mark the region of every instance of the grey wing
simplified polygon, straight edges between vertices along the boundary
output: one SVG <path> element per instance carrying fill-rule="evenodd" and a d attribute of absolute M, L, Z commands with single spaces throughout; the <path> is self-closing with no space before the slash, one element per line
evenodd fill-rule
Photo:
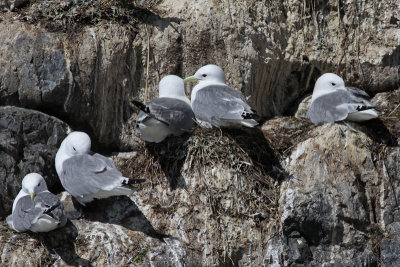
<path fill-rule="evenodd" d="M 117 170 L 115 165 L 113 161 L 106 157 L 100 154 L 96 153 L 92 155 L 94 157 L 102 161 L 106 164 L 107 167 L 112 168 Z M 119 171 L 117 172 L 120 174 L 122 174 Z"/>
<path fill-rule="evenodd" d="M 85 154 L 72 157 L 64 161 L 63 166 L 63 172 L 61 175 L 61 181 L 65 189 L 72 195 L 76 197 L 80 197 L 93 194 L 101 190 L 111 190 L 116 187 L 121 185 L 122 181 L 122 175 L 115 167 L 111 160 L 110 160 L 105 157 L 98 154 L 92 155 Z"/>
<path fill-rule="evenodd" d="M 170 98 L 164 97 L 162 98 L 155 99 L 148 104 L 151 116 L 162 122 L 166 124 L 171 131 L 175 134 L 180 134 L 192 128 L 195 124 L 194 119 L 195 117 L 192 109 L 190 105 L 181 100 Z"/>
<path fill-rule="evenodd" d="M 375 106 L 364 97 L 366 96 L 361 97 L 344 90 L 339 90 L 319 97 L 313 101 L 308 111 L 308 115 L 312 123 L 316 124 L 327 123 L 332 123 L 337 121 L 346 120 L 348 114 L 375 107 Z"/>
<path fill-rule="evenodd" d="M 346 87 L 346 88 L 351 94 L 357 98 L 363 99 L 369 101 L 370 97 L 366 92 L 358 88 L 354 87 Z"/>
<path fill-rule="evenodd" d="M 226 119 L 227 120 L 242 120 L 245 112 L 252 113 L 251 108 L 247 103 L 243 95 L 239 92 L 228 86 L 216 85 L 212 85 L 199 90 L 196 94 L 195 99 L 192 104 L 193 110 L 196 116 L 200 120 L 207 121 L 216 126 L 218 126 L 218 121 Z"/>
<path fill-rule="evenodd" d="M 61 226 L 65 225 L 66 221 L 67 223 L 67 219 L 64 213 L 64 207 L 59 198 L 53 194 L 49 192 L 42 192 L 38 194 L 37 194 L 35 198 L 34 199 L 35 207 L 41 207 L 43 211 L 43 213 L 47 214 L 60 222 Z"/>
<path fill-rule="evenodd" d="M 30 196 L 26 196 L 19 199 L 12 214 L 12 218 L 13 226 L 16 231 L 21 232 L 27 231 L 31 227 L 32 223 L 36 222 L 39 217 L 43 214 L 42 210 L 39 208 L 35 208 L 35 206 L 33 200 L 31 200 Z"/>

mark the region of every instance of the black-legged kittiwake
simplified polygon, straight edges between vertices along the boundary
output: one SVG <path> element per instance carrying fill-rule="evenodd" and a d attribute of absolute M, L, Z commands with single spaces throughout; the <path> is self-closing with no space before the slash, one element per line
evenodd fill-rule
<path fill-rule="evenodd" d="M 91 154 L 91 142 L 90 138 L 86 133 L 76 131 L 69 134 L 63 141 L 56 155 L 55 162 L 57 172 L 64 189 L 68 192 L 79 202 L 84 205 L 95 198 L 100 199 L 120 195 L 130 195 L 134 190 L 129 185 L 140 183 L 144 181 L 143 179 L 130 179 L 122 176 L 112 161 L 106 157 L 99 154 Z"/>
<path fill-rule="evenodd" d="M 346 87 L 342 78 L 335 74 L 331 73 L 327 73 L 319 77 L 315 84 L 310 107 L 308 111 L 308 116 L 313 124 L 333 123 L 336 121 L 341 121 L 345 120 L 358 122 L 377 118 L 379 114 L 374 105 L 369 100 L 369 95 L 360 89 L 352 87 Z"/>
<path fill-rule="evenodd" d="M 22 188 L 14 200 L 12 210 L 12 214 L 8 216 L 6 220 L 9 226 L 18 232 L 30 231 L 35 232 L 48 232 L 65 225 L 67 221 L 67 219 L 63 211 L 64 208 L 58 197 L 48 191 L 46 183 L 44 179 L 40 174 L 34 173 L 30 173 L 24 177 L 22 184 Z"/>
<path fill-rule="evenodd" d="M 240 126 L 253 127 L 259 123 L 254 119 L 258 117 L 247 103 L 245 98 L 242 93 L 226 85 L 226 80 L 224 72 L 221 68 L 215 65 L 207 65 L 200 68 L 193 76 L 185 78 L 185 82 L 199 82 L 193 89 L 191 95 L 191 105 L 197 120 L 202 127 L 236 127 Z"/>
<path fill-rule="evenodd" d="M 172 135 L 178 136 L 190 130 L 195 124 L 195 117 L 191 107 L 190 102 L 185 93 L 183 79 L 174 75 L 169 75 L 163 78 L 162 78 L 159 84 L 159 98 L 152 100 L 146 105 L 136 101 L 131 102 L 141 109 L 138 115 L 136 123 L 136 129 L 144 140 L 148 142 L 154 142 L 158 143 L 164 140 L 167 136 Z"/>

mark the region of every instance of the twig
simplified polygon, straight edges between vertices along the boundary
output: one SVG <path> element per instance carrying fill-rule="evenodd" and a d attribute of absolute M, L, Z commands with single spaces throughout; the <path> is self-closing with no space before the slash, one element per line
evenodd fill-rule
<path fill-rule="evenodd" d="M 147 27 L 147 25 L 145 25 L 145 30 L 147 38 L 147 55 L 146 68 L 146 72 L 145 89 L 144 102 L 147 103 L 148 91 L 148 86 L 149 70 L 150 52 L 150 38 L 149 33 Z"/>
<path fill-rule="evenodd" d="M 387 117 L 391 117 L 389 116 L 392 115 L 400 105 L 400 102 L 389 114 Z"/>

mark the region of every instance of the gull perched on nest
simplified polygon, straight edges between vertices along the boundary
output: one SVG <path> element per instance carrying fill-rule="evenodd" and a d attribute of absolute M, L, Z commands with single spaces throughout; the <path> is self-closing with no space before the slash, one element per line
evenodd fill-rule
<path fill-rule="evenodd" d="M 63 141 L 55 157 L 56 170 L 64 189 L 70 193 L 77 201 L 83 205 L 86 203 L 91 202 L 94 198 L 98 199 L 121 195 L 130 195 L 134 190 L 131 185 L 140 183 L 144 181 L 143 179 L 130 179 L 122 176 L 112 161 L 106 157 L 96 153 L 92 155 L 90 151 L 91 145 L 90 137 L 85 132 L 71 132 Z"/>
<path fill-rule="evenodd" d="M 183 79 L 174 75 L 169 75 L 163 78 L 162 78 L 159 84 L 159 98 L 153 100 L 146 105 L 136 101 L 131 102 L 142 110 L 138 114 L 136 125 L 136 129 L 144 140 L 148 142 L 154 142 L 158 143 L 162 141 L 169 135 L 179 136 L 193 128 L 195 123 L 195 119 L 194 114 L 190 105 L 190 102 L 185 93 Z"/>
<path fill-rule="evenodd" d="M 254 119 L 258 117 L 247 103 L 245 98 L 240 91 L 238 91 L 226 85 L 226 80 L 224 72 L 221 68 L 215 65 L 207 65 L 200 68 L 193 76 L 185 78 L 185 82 L 199 82 L 193 89 L 191 95 L 191 102 L 193 110 L 197 120 L 202 127 L 211 128 L 212 126 L 217 127 L 238 127 L 242 126 L 251 127 L 258 125 L 258 122 Z"/>
<path fill-rule="evenodd" d="M 342 78 L 335 74 L 331 73 L 326 73 L 319 78 L 316 83 L 313 92 L 311 105 L 308 111 L 308 116 L 313 124 L 333 123 L 336 121 L 344 121 L 342 120 L 358 122 L 377 118 L 379 114 L 374 105 L 369 100 L 369 95 L 360 89 L 352 87 L 346 87 Z"/>
<path fill-rule="evenodd" d="M 40 174 L 34 173 L 30 173 L 24 177 L 22 184 L 22 188 L 14 201 L 12 209 L 12 214 L 8 216 L 6 220 L 9 226 L 18 232 L 30 231 L 35 232 L 48 232 L 65 225 L 67 221 L 67 219 L 63 211 L 64 208 L 58 197 L 48 191 L 46 183 L 44 179 Z"/>

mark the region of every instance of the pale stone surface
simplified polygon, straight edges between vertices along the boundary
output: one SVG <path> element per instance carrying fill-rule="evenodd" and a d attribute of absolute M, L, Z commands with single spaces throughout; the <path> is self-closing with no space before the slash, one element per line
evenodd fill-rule
<path fill-rule="evenodd" d="M 81 218 L 66 193 L 61 195 L 71 221 L 67 227 L 45 235 L 16 234 L 0 221 L 0 265 L 13 266 L 36 265 L 73 266 L 133 265 L 138 266 L 376 266 L 397 266 L 399 261 L 399 151 L 400 129 L 399 87 L 400 23 L 399 1 L 395 0 L 379 1 L 304 1 L 296 0 L 274 1 L 180 1 L 88 1 L 77 1 L 80 8 L 74 10 L 69 1 L 34 1 L 20 10 L 0 13 L 0 104 L 29 107 L 59 117 L 74 129 L 87 131 L 94 140 L 94 148 L 133 152 L 118 155 L 114 159 L 125 176 L 148 179 L 133 195 L 97 202 L 81 212 Z M 249 96 L 249 103 L 263 116 L 298 114 L 294 117 L 279 117 L 268 120 L 259 129 L 240 131 L 197 131 L 176 139 L 172 138 L 159 145 L 142 145 L 133 131 L 136 112 L 128 105 L 131 98 L 147 101 L 156 96 L 159 79 L 168 74 L 192 75 L 197 67 L 214 62 L 225 69 L 229 84 Z M 343 75 L 346 84 L 359 87 L 374 95 L 373 101 L 383 112 L 382 121 L 351 125 L 352 129 L 342 124 L 313 125 L 304 117 L 309 106 L 301 98 L 311 93 L 316 79 L 327 71 Z M 50 137 L 58 126 L 35 136 L 22 145 L 18 125 L 30 124 L 39 129 L 54 122 L 36 117 L 37 111 L 30 111 L 23 116 L 9 115 L 3 130 L 6 134 L 18 128 L 16 136 L 10 136 L 17 146 L 4 145 L 0 153 L 22 156 L 21 149 L 28 149 L 35 155 L 43 150 L 50 151 L 44 160 L 24 154 L 20 164 L 13 163 L 8 167 L 16 169 L 26 164 L 50 177 L 55 171 L 43 167 L 61 139 Z M 23 172 L 22 168 L 13 182 L 7 174 L 0 177 L 1 195 L 7 197 L 7 211 Z M 31 149 L 38 141 L 41 149 Z"/>
<path fill-rule="evenodd" d="M 314 136 L 298 144 L 291 154 L 285 161 L 285 168 L 292 178 L 282 183 L 280 201 L 282 231 L 289 239 L 288 260 L 285 265 L 289 265 L 293 262 L 323 266 L 331 261 L 336 264 L 348 265 L 352 263 L 357 266 L 363 263 L 374 266 L 378 263 L 373 250 L 379 241 L 369 237 L 370 227 L 378 222 L 376 218 L 380 208 L 375 206 L 375 198 L 380 182 L 380 171 L 376 168 L 374 163 L 375 157 L 370 149 L 373 145 L 373 141 L 362 132 L 354 132 L 344 125 L 332 124 L 327 124 L 315 129 Z"/>

